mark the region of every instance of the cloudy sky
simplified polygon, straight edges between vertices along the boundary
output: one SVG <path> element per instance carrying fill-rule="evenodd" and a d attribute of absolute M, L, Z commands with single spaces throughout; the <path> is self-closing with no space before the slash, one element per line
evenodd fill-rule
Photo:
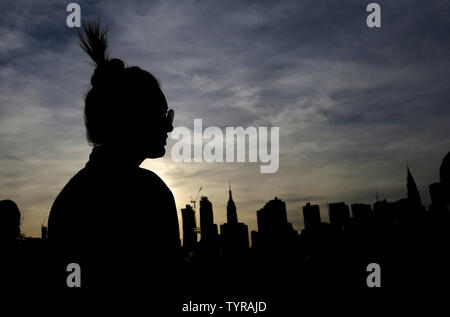
<path fill-rule="evenodd" d="M 175 126 L 193 127 L 193 118 L 202 118 L 203 126 L 232 127 L 280 127 L 280 167 L 276 174 L 259 174 L 260 163 L 177 163 L 171 160 L 170 151 L 175 141 L 170 140 L 165 158 L 145 161 L 142 166 L 156 172 L 173 191 L 179 212 L 197 192 L 200 186 L 213 203 L 216 224 L 225 223 L 228 182 L 230 177 L 239 220 L 247 223 L 250 230 L 256 230 L 256 211 L 276 195 L 287 203 L 289 221 L 299 230 L 304 226 L 300 206 L 308 202 L 320 204 L 323 219 L 327 220 L 327 203 L 340 201 L 373 203 L 377 187 L 380 197 L 395 201 L 406 195 L 406 166 L 408 162 L 417 182 L 424 204 L 429 205 L 428 185 L 438 180 L 438 168 L 443 157 L 450 149 L 450 89 L 450 3 L 446 1 L 378 1 L 382 10 L 382 28 L 370 29 L 365 25 L 367 0 L 321 1 L 314 0 L 272 1 L 109 1 L 79 1 L 82 20 L 101 18 L 104 23 L 112 26 L 109 36 L 112 56 L 150 71 L 160 79 L 170 107 L 176 111 Z M 0 39 L 0 198 L 16 200 L 23 215 L 22 231 L 29 236 L 39 236 L 41 224 L 45 224 L 53 201 L 64 185 L 86 162 L 91 149 L 86 140 L 83 119 L 83 98 L 88 89 L 93 66 L 78 46 L 76 30 L 66 27 L 66 6 L 71 1 L 5 1 L 1 2 Z"/>

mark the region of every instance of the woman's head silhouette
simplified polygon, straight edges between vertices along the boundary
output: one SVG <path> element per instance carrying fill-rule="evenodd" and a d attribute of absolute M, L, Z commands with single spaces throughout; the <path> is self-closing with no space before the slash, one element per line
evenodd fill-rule
<path fill-rule="evenodd" d="M 106 28 L 102 30 L 99 23 L 89 23 L 83 26 L 84 34 L 79 32 L 80 45 L 96 64 L 96 68 L 91 78 L 92 87 L 88 92 L 85 99 L 85 108 L 84 115 L 88 141 L 94 145 L 112 149 L 125 155 L 140 159 L 162 157 L 165 153 L 167 133 L 173 131 L 173 110 L 168 110 L 167 102 L 158 81 L 152 74 L 137 67 L 126 67 L 123 61 L 119 59 L 109 59 L 107 32 Z"/>

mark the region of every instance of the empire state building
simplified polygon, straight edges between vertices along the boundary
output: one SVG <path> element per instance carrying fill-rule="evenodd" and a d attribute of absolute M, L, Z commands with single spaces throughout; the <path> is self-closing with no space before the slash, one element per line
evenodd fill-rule
<path fill-rule="evenodd" d="M 229 199 L 227 205 L 227 222 L 231 224 L 237 224 L 238 222 L 237 215 L 236 206 L 232 198 L 232 194 L 230 182 L 229 183 Z"/>

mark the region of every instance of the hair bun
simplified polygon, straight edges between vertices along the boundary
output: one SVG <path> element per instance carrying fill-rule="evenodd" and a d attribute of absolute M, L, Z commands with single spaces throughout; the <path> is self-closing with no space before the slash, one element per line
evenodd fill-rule
<path fill-rule="evenodd" d="M 106 85 L 117 80 L 117 79 L 125 68 L 125 64 L 122 60 L 114 58 L 103 63 L 97 66 L 92 77 L 91 78 L 91 82 L 92 86 Z"/>

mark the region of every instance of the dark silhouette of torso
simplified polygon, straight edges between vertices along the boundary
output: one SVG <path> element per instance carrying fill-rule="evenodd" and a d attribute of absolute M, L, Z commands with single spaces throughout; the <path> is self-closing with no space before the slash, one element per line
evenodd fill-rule
<path fill-rule="evenodd" d="M 48 225 L 48 236 L 61 267 L 73 262 L 81 265 L 83 287 L 103 287 L 131 285 L 153 284 L 158 283 L 170 287 L 166 282 L 173 278 L 179 262 L 180 246 L 178 219 L 173 195 L 168 187 L 155 173 L 137 166 L 117 157 L 101 145 L 93 148 L 87 165 L 71 179 L 55 200 L 50 213 Z M 58 284 L 66 282 L 60 278 Z"/>

